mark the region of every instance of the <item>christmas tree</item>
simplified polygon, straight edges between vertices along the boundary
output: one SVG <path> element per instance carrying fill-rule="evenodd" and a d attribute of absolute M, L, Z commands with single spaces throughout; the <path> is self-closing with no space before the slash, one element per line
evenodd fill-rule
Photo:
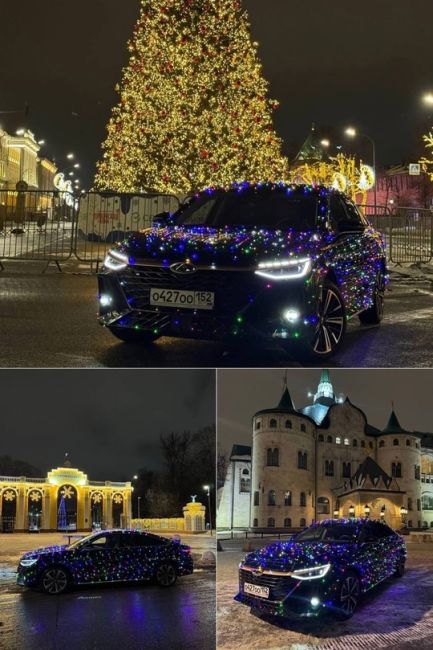
<path fill-rule="evenodd" d="M 268 98 L 268 85 L 262 74 L 256 43 L 251 41 L 248 18 L 239 0 L 142 0 L 141 13 L 129 45 L 130 59 L 117 90 L 121 101 L 113 108 L 103 149 L 103 159 L 98 163 L 95 184 L 96 188 L 125 192 L 154 190 L 159 192 L 186 193 L 212 185 L 227 185 L 237 180 L 257 181 L 278 180 L 286 177 L 286 161 L 281 152 L 281 142 L 274 132 L 272 114 L 278 103 Z"/>

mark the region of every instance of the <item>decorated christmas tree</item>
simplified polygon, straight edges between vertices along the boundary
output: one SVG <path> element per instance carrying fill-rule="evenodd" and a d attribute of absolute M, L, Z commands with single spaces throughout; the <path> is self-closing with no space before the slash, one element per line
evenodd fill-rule
<path fill-rule="evenodd" d="M 274 132 L 271 113 L 278 103 L 268 98 L 268 85 L 263 76 L 257 50 L 258 44 L 251 41 L 248 18 L 239 0 L 142 0 L 141 12 L 129 45 L 130 58 L 117 89 L 121 101 L 113 108 L 95 180 L 95 188 L 119 191 L 150 191 L 186 193 L 212 185 L 227 185 L 237 180 L 279 180 L 286 177 L 286 161 L 281 152 L 281 142 Z"/>

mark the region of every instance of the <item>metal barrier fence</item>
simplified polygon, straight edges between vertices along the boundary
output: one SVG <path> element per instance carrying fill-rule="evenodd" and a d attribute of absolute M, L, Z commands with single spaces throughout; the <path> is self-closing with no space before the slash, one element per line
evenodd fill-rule
<path fill-rule="evenodd" d="M 69 193 L 57 191 L 31 191 L 0 190 L 0 260 L 11 259 L 41 260 L 58 265 L 74 256 L 79 260 L 97 268 L 99 263 L 103 261 L 107 250 L 113 243 L 124 238 L 130 233 L 150 226 L 155 216 L 159 213 L 176 211 L 180 204 L 178 197 L 173 195 L 153 194 L 122 194 L 89 192 L 78 198 Z"/>

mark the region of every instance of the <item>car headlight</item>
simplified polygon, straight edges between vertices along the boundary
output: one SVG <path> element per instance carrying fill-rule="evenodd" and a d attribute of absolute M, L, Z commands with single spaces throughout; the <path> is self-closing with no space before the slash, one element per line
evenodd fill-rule
<path fill-rule="evenodd" d="M 108 252 L 104 260 L 104 267 L 105 267 L 113 271 L 118 271 L 128 267 L 129 259 L 127 255 L 117 250 L 113 249 Z"/>
<path fill-rule="evenodd" d="M 300 580 L 305 580 L 318 579 L 324 577 L 328 572 L 331 566 L 329 563 L 324 565 L 308 568 L 300 569 L 293 571 L 292 576 Z"/>
<path fill-rule="evenodd" d="M 34 565 L 38 560 L 38 558 L 31 558 L 29 559 L 23 559 L 20 561 L 20 565 L 24 567 L 29 567 Z"/>
<path fill-rule="evenodd" d="M 274 280 L 287 280 L 304 277 L 311 271 L 312 263 L 311 258 L 296 258 L 292 259 L 288 259 L 271 261 L 264 261 L 259 263 L 255 273 L 256 274 L 263 277 Z"/>

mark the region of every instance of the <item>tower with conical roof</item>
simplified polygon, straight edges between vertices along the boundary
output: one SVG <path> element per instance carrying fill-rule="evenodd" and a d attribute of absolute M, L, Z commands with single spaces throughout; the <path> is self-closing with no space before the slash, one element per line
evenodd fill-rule
<path fill-rule="evenodd" d="M 314 396 L 314 404 L 318 403 L 327 406 L 331 406 L 335 403 L 335 399 L 333 386 L 331 382 L 329 371 L 327 368 L 321 371 L 321 375 L 316 394 Z"/>
<path fill-rule="evenodd" d="M 325 159 L 325 152 L 320 142 L 318 133 L 317 133 L 315 124 L 313 121 L 310 132 L 293 161 L 291 166 L 295 167 L 306 164 L 312 164 L 320 162 Z"/>

